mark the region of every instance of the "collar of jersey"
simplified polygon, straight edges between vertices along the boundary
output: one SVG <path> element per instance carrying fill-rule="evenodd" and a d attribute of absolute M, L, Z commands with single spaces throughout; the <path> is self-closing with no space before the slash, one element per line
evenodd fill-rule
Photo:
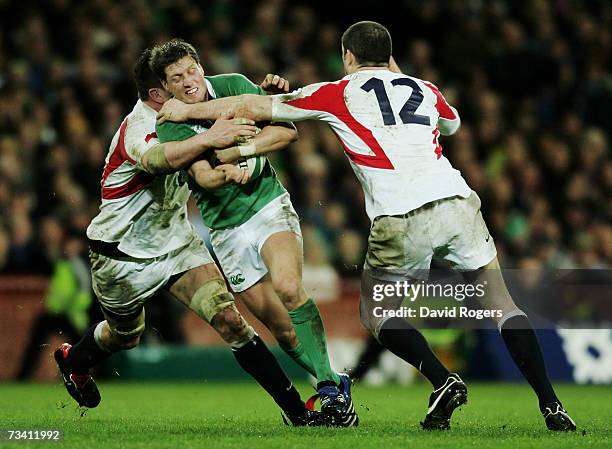
<path fill-rule="evenodd" d="M 390 72 L 390 70 L 385 68 L 379 68 L 381 69 L 377 69 L 359 70 L 351 74 L 345 76 L 343 79 L 349 79 L 351 76 L 363 74 L 381 72 Z"/>
<path fill-rule="evenodd" d="M 206 78 L 204 78 L 207 88 L 207 91 L 210 95 L 211 99 L 213 99 L 217 98 L 216 93 L 212 85 L 208 79 Z"/>

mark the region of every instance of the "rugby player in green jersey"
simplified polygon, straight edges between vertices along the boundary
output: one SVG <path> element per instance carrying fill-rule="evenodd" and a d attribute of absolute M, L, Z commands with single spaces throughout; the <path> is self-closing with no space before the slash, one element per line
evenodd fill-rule
<path fill-rule="evenodd" d="M 229 344 L 239 365 L 266 390 L 283 411 L 283 416 L 295 426 L 317 426 L 330 424 L 322 413 L 307 410 L 297 391 L 265 344 L 237 310 L 223 278 L 206 247 L 187 218 L 187 201 L 190 195 L 189 189 L 180 179 L 180 170 L 210 148 L 222 148 L 235 143 L 237 136 L 255 135 L 255 123 L 247 120 L 217 120 L 208 132 L 180 142 L 159 143 L 155 133 L 156 115 L 169 96 L 149 67 L 150 49 L 146 49 L 139 57 L 133 72 L 139 98 L 131 113 L 126 116 L 111 142 L 102 179 L 100 212 L 92 221 L 87 231 L 90 250 L 92 286 L 105 317 L 104 321 L 94 324 L 76 344 L 64 343 L 53 353 L 67 390 L 80 406 L 91 408 L 98 406 L 102 397 L 89 370 L 116 352 L 136 348 L 145 329 L 145 307 L 148 299 L 163 288 L 212 326 L 222 339 Z M 268 91 L 282 91 L 287 82 L 278 76 L 268 75 L 261 86 Z"/>
<path fill-rule="evenodd" d="M 278 179 L 270 163 L 265 158 L 263 169 L 245 183 L 230 178 L 224 170 L 215 169 L 208 160 L 202 159 L 191 165 L 189 182 L 204 222 L 211 230 L 211 241 L 221 266 L 233 289 L 250 309 L 271 331 L 281 346 L 292 358 L 317 379 L 317 388 L 323 412 L 330 417 L 335 426 L 357 426 L 358 420 L 350 395 L 350 380 L 347 374 L 337 374 L 330 365 L 324 328 L 319 311 L 313 299 L 308 297 L 302 284 L 302 242 L 298 216 L 294 210 L 287 192 Z M 152 50 L 151 67 L 167 91 L 183 102 L 196 103 L 212 99 L 245 94 L 263 95 L 264 91 L 240 74 L 229 74 L 205 77 L 195 48 L 182 40 L 174 39 Z M 248 143 L 248 156 L 282 149 L 297 138 L 297 132 L 291 123 L 274 123 L 263 127 L 262 131 Z M 183 140 L 204 132 L 212 125 L 208 122 L 193 121 L 184 123 L 165 122 L 155 129 L 161 142 Z"/>

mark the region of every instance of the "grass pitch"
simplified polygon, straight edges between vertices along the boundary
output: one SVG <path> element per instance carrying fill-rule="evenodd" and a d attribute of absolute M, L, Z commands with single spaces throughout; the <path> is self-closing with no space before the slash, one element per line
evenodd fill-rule
<path fill-rule="evenodd" d="M 57 428 L 65 432 L 62 442 L 16 442 L 0 441 L 0 448 L 33 448 L 108 449 L 141 448 L 145 449 L 234 448 L 246 449 L 301 448 L 327 449 L 460 448 L 612 448 L 612 389 L 604 387 L 558 385 L 558 392 L 578 426 L 578 431 L 570 434 L 553 434 L 547 430 L 537 409 L 536 400 L 526 384 L 469 384 L 469 403 L 455 413 L 450 432 L 426 432 L 421 430 L 418 423 L 423 419 L 430 390 L 426 385 L 374 387 L 355 386 L 353 391 L 355 404 L 362 423 L 357 429 L 291 428 L 283 425 L 277 409 L 270 399 L 253 383 L 101 383 L 102 402 L 98 408 L 83 412 L 70 399 L 61 384 L 0 384 L 0 429 Z M 300 390 L 304 398 L 311 394 L 312 387 L 301 385 Z"/>

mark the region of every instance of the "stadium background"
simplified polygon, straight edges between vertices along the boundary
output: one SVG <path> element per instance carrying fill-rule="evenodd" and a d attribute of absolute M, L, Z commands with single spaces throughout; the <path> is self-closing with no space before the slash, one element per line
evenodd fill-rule
<path fill-rule="evenodd" d="M 290 80 L 292 88 L 343 76 L 338 42 L 344 28 L 359 19 L 378 20 L 389 28 L 394 40 L 394 55 L 403 72 L 435 82 L 461 113 L 463 125 L 456 137 L 442 140 L 445 154 L 483 199 L 483 213 L 497 244 L 502 266 L 516 268 L 609 268 L 612 261 L 612 167 L 609 132 L 612 128 L 612 4 L 604 1 L 399 1 L 351 7 L 350 12 L 329 8 L 328 2 L 271 0 L 258 2 L 172 0 L 87 1 L 51 0 L 39 2 L 0 0 L 0 343 L 0 380 L 31 376 L 39 380 L 55 378 L 49 350 L 66 337 L 56 329 L 42 336 L 39 360 L 27 374 L 19 367 L 35 327 L 61 328 L 50 317 L 64 316 L 78 331 L 97 315 L 95 307 L 87 308 L 88 295 L 78 289 L 86 258 L 84 230 L 99 205 L 99 181 L 110 138 L 137 98 L 131 78 L 134 61 L 142 48 L 178 35 L 196 45 L 206 73 L 242 72 L 257 83 L 268 73 L 278 73 Z M 358 281 L 369 225 L 363 206 L 363 194 L 333 134 L 321 125 L 300 123 L 300 140 L 271 160 L 289 191 L 302 221 L 305 250 L 305 281 L 320 302 L 337 367 L 353 365 L 365 337 L 356 314 Z M 165 298 L 156 298 L 147 310 L 151 321 L 144 348 L 120 356 L 108 370 L 125 378 L 186 375 L 215 378 L 210 366 L 234 366 L 226 350 L 216 350 L 219 340 L 195 318 Z M 582 346 L 568 348 L 559 332 L 541 333 L 555 379 L 612 382 L 612 337 L 605 331 L 580 331 Z M 453 367 L 480 377 L 514 377 L 493 335 L 429 332 L 438 351 Z M 384 355 L 379 368 L 370 374 L 369 381 L 410 381 L 412 373 L 404 364 Z M 179 344 L 182 349 L 169 355 L 166 343 Z"/>

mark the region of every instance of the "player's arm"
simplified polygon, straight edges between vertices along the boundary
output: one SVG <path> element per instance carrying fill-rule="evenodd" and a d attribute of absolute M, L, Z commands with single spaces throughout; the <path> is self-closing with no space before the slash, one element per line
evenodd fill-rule
<path fill-rule="evenodd" d="M 224 117 L 215 122 L 207 132 L 198 134 L 187 125 L 175 124 L 158 125 L 156 129 L 161 143 L 148 149 L 142 157 L 143 168 L 151 174 L 167 174 L 186 167 L 203 153 L 210 149 L 224 148 L 239 142 L 244 138 L 255 136 L 256 131 L 255 122 L 245 119 L 231 119 Z"/>
<path fill-rule="evenodd" d="M 190 120 L 215 120 L 224 115 L 232 117 L 253 117 L 257 121 L 270 121 L 271 108 L 267 106 L 271 101 L 265 98 L 266 93 L 286 93 L 289 88 L 289 82 L 278 75 L 268 74 L 260 85 L 256 85 L 243 75 L 233 74 L 218 75 L 210 79 L 216 79 L 223 82 L 223 90 L 221 94 L 221 98 L 210 101 L 187 105 L 175 99 L 170 100 L 167 105 L 158 112 L 158 124 L 166 121 L 179 122 Z"/>
<path fill-rule="evenodd" d="M 452 114 L 448 114 L 448 118 L 440 116 L 438 120 L 438 127 L 442 135 L 446 136 L 453 135 L 459 128 L 461 123 L 458 112 L 454 107 L 450 106 L 449 107 Z"/>
<path fill-rule="evenodd" d="M 218 160 L 224 163 L 231 163 L 237 160 L 241 157 L 247 157 L 266 154 L 285 149 L 287 146 L 298 138 L 298 131 L 292 123 L 288 122 L 278 122 L 265 126 L 258 135 L 243 144 L 215 151 Z"/>
<path fill-rule="evenodd" d="M 216 155 L 221 162 L 229 163 L 235 161 L 241 157 L 247 157 L 264 154 L 285 149 L 289 144 L 297 139 L 298 135 L 297 130 L 291 122 L 274 122 L 262 127 L 262 131 L 254 138 L 247 138 L 242 144 L 222 150 L 217 150 Z M 272 92 L 283 93 L 288 91 L 289 83 L 278 75 L 268 74 L 262 83 L 258 86 L 254 85 L 249 79 L 240 74 L 226 75 L 231 81 L 227 94 L 231 99 L 244 94 L 260 96 Z M 239 111 L 231 111 L 240 117 Z"/>
<path fill-rule="evenodd" d="M 175 141 L 157 144 L 147 150 L 142 157 L 141 163 L 145 171 L 155 175 L 172 173 L 185 167 L 204 152 L 212 148 L 210 141 L 204 134 L 200 134 L 183 141 Z"/>
<path fill-rule="evenodd" d="M 433 91 L 436 96 L 436 108 L 439 114 L 438 124 L 438 128 L 441 134 L 445 136 L 453 135 L 459 128 L 461 123 L 458 111 L 448 103 L 437 87 L 431 83 L 425 82 L 426 86 Z"/>
<path fill-rule="evenodd" d="M 216 189 L 232 182 L 239 184 L 245 184 L 249 179 L 249 175 L 247 171 L 230 164 L 219 165 L 213 169 L 208 161 L 204 160 L 198 160 L 191 165 L 188 171 L 189 175 L 195 180 L 198 185 L 207 190 Z"/>
<path fill-rule="evenodd" d="M 190 120 L 216 120 L 225 115 L 232 117 L 245 117 L 255 121 L 270 121 L 272 113 L 272 97 L 250 94 L 222 98 L 209 101 L 190 104 L 184 103 L 177 99 L 171 99 L 167 101 L 159 112 L 157 118 L 158 125 L 165 122 L 184 122 Z"/>
<path fill-rule="evenodd" d="M 167 101 L 158 114 L 158 123 L 169 121 L 181 122 L 196 118 L 213 120 L 224 114 L 231 116 L 244 117 L 257 121 L 284 121 L 325 120 L 334 114 L 336 105 L 344 102 L 342 95 L 342 86 L 338 83 L 319 83 L 306 86 L 291 93 L 275 95 L 269 97 L 249 94 L 223 98 L 196 104 L 186 104 L 174 99 Z"/>

